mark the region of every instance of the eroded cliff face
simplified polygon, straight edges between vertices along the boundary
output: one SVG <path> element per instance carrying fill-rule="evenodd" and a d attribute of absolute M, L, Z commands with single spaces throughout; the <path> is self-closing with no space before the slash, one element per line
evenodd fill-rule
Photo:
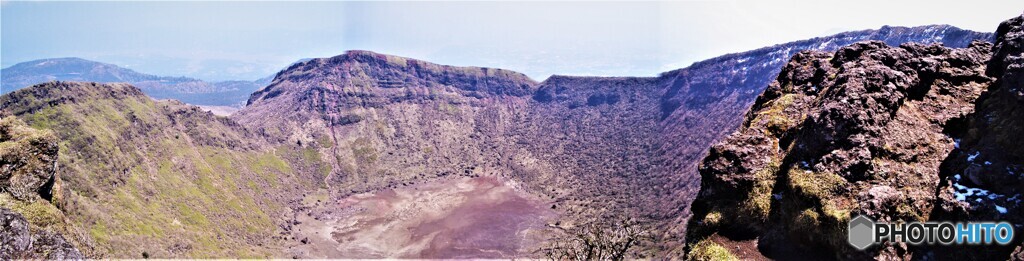
<path fill-rule="evenodd" d="M 974 42 L 968 48 L 952 49 L 937 45 L 904 44 L 894 48 L 881 42 L 865 42 L 846 46 L 833 53 L 805 52 L 795 55 L 748 112 L 741 129 L 713 147 L 700 166 L 701 190 L 693 204 L 694 218 L 690 220 L 688 236 L 690 258 L 699 258 L 713 248 L 754 240 L 761 255 L 774 258 L 809 257 L 842 259 L 931 257 L 938 258 L 1006 258 L 1012 248 L 967 248 L 950 251 L 948 247 L 917 247 L 888 243 L 857 252 L 846 243 L 846 223 L 855 215 L 865 215 L 879 221 L 980 220 L 1018 220 L 1014 195 L 1020 193 L 1019 178 L 1014 171 L 1020 165 L 1018 141 L 999 134 L 1019 133 L 1020 104 L 1012 86 L 1021 53 L 1020 17 L 1001 24 L 995 48 L 989 43 Z M 978 161 L 987 152 L 996 157 Z"/>
<path fill-rule="evenodd" d="M 1001 23 L 997 31 L 997 41 L 992 50 L 993 55 L 988 64 L 986 75 L 994 79 L 985 92 L 977 101 L 974 113 L 964 118 L 960 125 L 949 128 L 950 135 L 956 138 L 958 147 L 944 160 L 941 172 L 943 179 L 937 191 L 936 208 L 931 217 L 936 220 L 979 221 L 1004 220 L 1017 225 L 1017 235 L 1021 232 L 1020 224 L 1024 223 L 1024 210 L 1021 200 L 1024 187 L 1024 139 L 1020 139 L 1024 131 L 1024 35 L 1024 17 L 1017 17 Z M 1014 244 L 993 250 L 983 251 L 971 247 L 936 249 L 937 254 L 958 258 L 1005 258 L 1008 251 L 1013 251 L 1012 259 L 1024 259 L 1024 251 L 1020 245 L 1021 240 L 1019 235 Z"/>
<path fill-rule="evenodd" d="M 0 144 L 4 145 L 0 149 L 0 187 L 16 199 L 23 201 L 34 201 L 41 198 L 49 200 L 53 197 L 49 190 L 58 178 L 57 171 L 57 152 L 58 148 L 56 136 L 50 131 L 32 129 L 16 118 L 11 116 L 7 116 L 0 119 Z M 43 188 L 49 182 L 50 186 Z"/>
<path fill-rule="evenodd" d="M 706 148 L 740 124 L 743 113 L 788 58 L 802 48 L 831 50 L 863 39 L 878 39 L 894 42 L 941 42 L 964 47 L 970 40 L 990 38 L 990 34 L 970 32 L 946 26 L 887 28 L 849 33 L 774 46 L 745 53 L 728 55 L 655 77 L 588 77 L 554 76 L 538 84 L 520 74 L 498 69 L 438 65 L 418 60 L 361 51 L 297 64 L 279 73 L 272 84 L 253 94 L 248 106 L 231 118 L 281 144 L 296 144 L 316 150 L 321 158 L 333 164 L 325 173 L 324 187 L 334 198 L 426 182 L 452 176 L 498 176 L 540 197 L 550 199 L 552 204 L 563 216 L 554 222 L 569 227 L 598 220 L 639 219 L 652 228 L 655 245 L 645 245 L 643 255 L 665 255 L 680 248 L 691 201 L 699 188 L 695 169 Z"/>
<path fill-rule="evenodd" d="M 324 160 L 333 163 L 324 178 L 324 186 L 331 188 L 332 193 L 351 194 L 376 188 L 393 187 L 431 177 L 491 173 L 508 158 L 500 156 L 500 145 L 508 144 L 505 122 L 525 115 L 522 109 L 536 83 L 521 74 L 499 69 L 443 66 L 416 60 L 361 51 L 352 51 L 343 55 L 299 63 L 280 73 L 271 85 L 253 94 L 248 107 L 232 117 L 239 122 L 282 143 L 297 144 L 315 149 Z"/>
<path fill-rule="evenodd" d="M 645 177 L 653 172 L 654 146 L 658 130 L 657 93 L 661 78 L 597 78 L 556 76 L 538 84 L 520 74 L 498 69 L 444 66 L 411 59 L 359 51 L 354 51 L 338 57 L 313 60 L 282 72 L 271 86 L 253 95 L 252 104 L 234 117 L 251 128 L 279 138 L 280 142 L 315 147 L 323 158 L 335 162 L 324 182 L 331 193 L 340 196 L 402 186 L 450 176 L 496 176 L 516 181 L 518 185 L 546 198 L 551 198 L 560 210 L 594 217 L 614 213 L 634 213 L 623 209 L 638 209 L 645 201 L 638 198 L 654 187 Z"/>
<path fill-rule="evenodd" d="M 53 191 L 60 191 L 60 179 L 57 169 L 58 146 L 56 135 L 50 131 L 34 129 L 12 116 L 4 116 L 0 121 L 0 259 L 80 259 L 84 258 L 81 252 L 62 235 L 71 231 L 67 224 L 66 217 L 59 212 L 54 204 L 62 202 L 59 194 L 55 199 Z M 33 223 L 17 212 L 25 212 L 31 216 Z"/>

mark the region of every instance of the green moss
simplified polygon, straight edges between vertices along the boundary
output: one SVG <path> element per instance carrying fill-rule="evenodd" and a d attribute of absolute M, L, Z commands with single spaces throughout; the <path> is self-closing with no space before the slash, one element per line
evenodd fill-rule
<path fill-rule="evenodd" d="M 326 136 L 321 136 L 317 141 L 319 145 L 323 148 L 331 148 L 333 145 L 333 143 L 330 137 L 325 135 Z"/>
<path fill-rule="evenodd" d="M 797 94 L 784 94 L 784 95 L 770 102 L 768 109 L 765 109 L 758 112 L 754 122 L 764 122 L 768 130 L 777 137 L 781 136 L 785 132 L 801 119 L 792 119 L 786 115 L 785 110 L 788 107 L 795 101 Z"/>
<path fill-rule="evenodd" d="M 481 68 L 477 67 L 454 67 L 456 71 L 457 71 L 464 75 L 469 76 L 483 77 L 485 74 Z"/>
<path fill-rule="evenodd" d="M 312 166 L 316 168 L 319 173 L 323 176 L 325 176 L 329 174 L 332 168 L 323 160 L 320 152 L 316 148 L 310 147 L 305 148 L 300 148 L 300 157 L 303 163 L 307 166 Z"/>
<path fill-rule="evenodd" d="M 848 220 L 850 215 L 850 210 L 837 207 L 835 204 L 831 204 L 831 201 L 826 201 L 823 205 L 822 210 L 826 217 L 834 223 L 845 223 L 844 220 Z"/>
<path fill-rule="evenodd" d="M 258 166 L 269 167 L 274 170 L 284 173 L 291 172 L 292 169 L 287 162 L 278 157 L 274 153 L 269 152 L 258 155 Z"/>
<path fill-rule="evenodd" d="M 351 151 L 358 163 L 363 164 L 373 164 L 377 162 L 378 156 L 378 152 L 369 139 L 362 137 L 358 138 L 350 144 Z"/>
<path fill-rule="evenodd" d="M 704 239 L 693 246 L 688 254 L 687 259 L 691 260 L 710 261 L 739 260 L 739 258 L 737 257 L 724 247 L 708 239 Z"/>
<path fill-rule="evenodd" d="M 445 113 L 446 114 L 454 116 L 459 114 L 461 112 L 459 108 L 456 106 L 452 104 L 444 102 L 438 104 L 438 110 Z"/>
<path fill-rule="evenodd" d="M 718 211 L 711 211 L 704 217 L 703 222 L 705 226 L 712 227 L 717 227 L 720 223 L 722 220 L 722 213 Z"/>
<path fill-rule="evenodd" d="M 386 55 L 386 57 L 387 63 L 393 65 L 397 66 L 404 67 L 408 66 L 408 62 L 405 58 L 396 56 Z"/>
<path fill-rule="evenodd" d="M 797 231 L 819 231 L 821 223 L 819 213 L 815 211 L 811 208 L 807 208 L 799 213 L 795 219 L 793 223 L 793 229 Z"/>
<path fill-rule="evenodd" d="M 181 241 L 192 247 L 188 252 L 176 253 L 180 257 L 209 257 L 268 256 L 255 244 L 267 241 L 276 227 L 268 213 L 274 213 L 285 206 L 272 200 L 257 202 L 254 198 L 265 198 L 265 193 L 281 193 L 261 184 L 275 184 L 282 181 L 302 184 L 305 180 L 293 178 L 292 164 L 303 164 L 298 158 L 316 158 L 315 162 L 301 167 L 322 166 L 316 149 L 295 153 L 293 148 L 284 153 L 248 151 L 225 146 L 200 146 L 192 132 L 209 133 L 217 140 L 241 138 L 233 127 L 191 112 L 177 113 L 178 105 L 167 103 L 156 104 L 144 96 L 109 98 L 99 93 L 100 88 L 95 88 L 87 103 L 61 103 L 18 115 L 32 126 L 52 129 L 60 138 L 59 163 L 69 206 L 62 212 L 45 201 L 16 205 L 13 201 L 0 198 L 0 205 L 25 214 L 33 226 L 53 226 L 65 222 L 76 229 L 67 234 L 72 242 L 79 236 L 95 243 L 96 250 L 110 257 L 137 257 L 142 250 L 165 249 Z M 50 101 L 39 99 L 38 106 Z M 22 100 L 36 100 L 30 96 Z"/>
<path fill-rule="evenodd" d="M 57 120 L 61 118 L 60 115 L 60 110 L 56 107 L 46 107 L 32 114 L 31 114 L 26 117 L 25 121 L 30 123 L 33 128 L 42 129 L 48 129 L 55 126 L 59 124 Z"/>
<path fill-rule="evenodd" d="M 106 242 L 110 241 L 110 236 L 109 231 L 106 226 L 104 222 L 98 222 L 92 226 L 89 231 L 91 237 L 95 240 L 101 242 Z"/>
<path fill-rule="evenodd" d="M 807 235 L 804 244 L 818 244 L 830 246 L 834 249 L 848 248 L 845 241 L 845 224 L 849 221 L 850 210 L 836 203 L 844 197 L 840 194 L 842 189 L 850 184 L 845 179 L 838 175 L 831 173 L 823 173 L 794 169 L 789 170 L 789 186 L 794 193 L 794 197 L 786 200 L 784 204 L 784 211 L 791 221 L 790 231 L 795 234 Z"/>
<path fill-rule="evenodd" d="M 304 148 L 301 150 L 301 154 L 302 160 L 303 160 L 307 162 L 318 162 L 322 161 L 320 153 L 314 148 Z"/>
<path fill-rule="evenodd" d="M 896 208 L 897 217 L 901 220 L 908 221 L 916 221 L 923 222 L 927 221 L 927 217 L 923 216 L 920 209 L 916 208 L 905 202 L 900 204 Z"/>
<path fill-rule="evenodd" d="M 801 196 L 812 199 L 829 199 L 837 193 L 839 189 L 848 184 L 844 178 L 834 173 L 820 173 L 807 170 L 801 170 L 797 168 L 792 168 L 788 171 L 790 186 L 794 192 Z"/>
<path fill-rule="evenodd" d="M 753 188 L 749 193 L 746 201 L 742 202 L 740 207 L 742 211 L 739 214 L 742 219 L 747 219 L 749 223 L 760 224 L 767 222 L 771 209 L 772 193 L 776 179 L 776 174 L 779 169 L 779 164 L 776 160 L 772 160 L 766 167 L 755 173 L 755 183 Z"/>
<path fill-rule="evenodd" d="M 200 213 L 191 207 L 184 203 L 177 203 L 176 208 L 177 212 L 186 219 L 182 221 L 189 225 L 195 226 L 197 227 L 193 229 L 203 229 L 210 226 L 210 222 L 206 216 Z"/>
<path fill-rule="evenodd" d="M 7 208 L 23 215 L 28 222 L 32 225 L 38 227 L 63 226 L 63 213 L 53 205 L 43 200 L 36 200 L 32 202 L 28 202 L 16 200 L 8 194 L 4 193 L 0 193 L 0 207 Z"/>

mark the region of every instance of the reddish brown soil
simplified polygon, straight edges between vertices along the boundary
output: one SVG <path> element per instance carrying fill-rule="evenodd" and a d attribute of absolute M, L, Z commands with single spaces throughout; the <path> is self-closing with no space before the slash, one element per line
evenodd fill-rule
<path fill-rule="evenodd" d="M 532 253 L 546 237 L 545 224 L 557 215 L 545 206 L 551 205 L 492 177 L 447 179 L 446 180 L 356 195 L 325 204 L 317 204 L 309 211 L 298 215 L 296 219 L 300 222 L 292 231 L 296 243 L 288 249 L 289 254 L 300 257 L 331 258 L 506 258 L 533 256 Z"/>

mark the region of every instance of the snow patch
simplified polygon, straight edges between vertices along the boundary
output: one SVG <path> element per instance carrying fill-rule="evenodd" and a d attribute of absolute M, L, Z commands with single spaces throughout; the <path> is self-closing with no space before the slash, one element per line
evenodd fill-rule
<path fill-rule="evenodd" d="M 956 199 L 957 200 L 963 202 L 969 202 L 968 198 L 974 198 L 975 202 L 981 203 L 984 198 L 991 200 L 995 200 L 1004 196 L 992 192 L 981 188 L 976 188 L 968 187 L 964 185 L 960 184 L 962 177 L 959 173 L 953 176 L 953 181 L 952 185 L 954 189 L 953 193 Z"/>
<path fill-rule="evenodd" d="M 968 162 L 972 162 L 980 155 L 980 151 L 976 151 L 975 153 L 968 155 L 968 159 L 967 157 Z"/>
<path fill-rule="evenodd" d="M 1004 207 L 998 205 L 994 205 L 997 212 L 1002 213 L 1000 214 L 1005 214 L 1007 213 L 1007 209 Z"/>

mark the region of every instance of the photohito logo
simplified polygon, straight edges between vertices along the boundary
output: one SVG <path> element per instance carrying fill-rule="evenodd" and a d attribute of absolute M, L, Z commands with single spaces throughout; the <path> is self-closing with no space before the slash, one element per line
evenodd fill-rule
<path fill-rule="evenodd" d="M 966 223 L 934 222 L 891 223 L 876 222 L 865 216 L 859 216 L 850 220 L 848 227 L 848 241 L 850 245 L 860 250 L 864 250 L 872 245 L 887 241 L 911 244 L 994 244 L 1006 245 L 1012 241 L 1014 231 L 1012 225 L 1006 222 L 970 222 Z"/>

